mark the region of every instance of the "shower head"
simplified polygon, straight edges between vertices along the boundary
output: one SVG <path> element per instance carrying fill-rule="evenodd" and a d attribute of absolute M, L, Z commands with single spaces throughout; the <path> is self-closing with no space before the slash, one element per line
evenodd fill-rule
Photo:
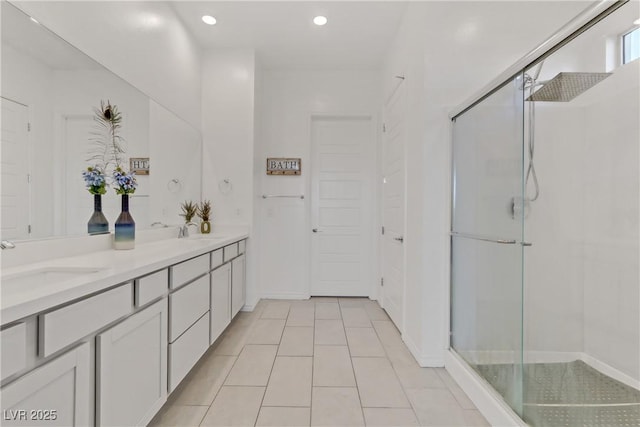
<path fill-rule="evenodd" d="M 565 102 L 570 101 L 585 91 L 611 75 L 612 73 L 567 72 L 561 72 L 552 79 L 543 83 L 543 86 L 526 99 L 528 101 Z"/>

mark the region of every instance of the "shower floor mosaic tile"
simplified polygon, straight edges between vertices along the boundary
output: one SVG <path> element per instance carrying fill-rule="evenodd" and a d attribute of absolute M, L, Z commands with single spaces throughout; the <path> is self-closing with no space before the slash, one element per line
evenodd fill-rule
<path fill-rule="evenodd" d="M 547 363 L 525 364 L 522 369 L 523 385 L 524 419 L 533 426 L 633 426 L 640 427 L 640 391 L 626 385 L 603 374 L 580 360 L 566 363 Z M 514 379 L 518 372 L 512 364 L 496 364 L 494 365 L 476 365 L 476 370 L 501 394 L 505 397 L 508 390 L 513 389 Z"/>

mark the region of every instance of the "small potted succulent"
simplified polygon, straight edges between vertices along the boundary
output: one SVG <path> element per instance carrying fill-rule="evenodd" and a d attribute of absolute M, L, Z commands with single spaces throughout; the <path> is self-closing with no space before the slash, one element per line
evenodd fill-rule
<path fill-rule="evenodd" d="M 206 201 L 201 202 L 198 208 L 198 212 L 197 213 L 199 217 L 200 217 L 202 221 L 200 226 L 200 230 L 202 234 L 209 234 L 211 231 L 211 225 L 210 221 L 211 213 L 211 202 L 208 200 L 204 200 Z"/>
<path fill-rule="evenodd" d="M 198 211 L 198 204 L 191 201 L 184 201 L 181 205 L 182 212 L 179 216 L 183 216 L 185 220 L 185 224 L 192 223 L 192 219 L 197 215 Z"/>

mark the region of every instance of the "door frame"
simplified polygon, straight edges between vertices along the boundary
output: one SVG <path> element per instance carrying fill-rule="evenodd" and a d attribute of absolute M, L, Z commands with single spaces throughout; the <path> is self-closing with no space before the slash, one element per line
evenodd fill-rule
<path fill-rule="evenodd" d="M 401 102 L 404 104 L 404 113 L 403 120 L 406 125 L 408 109 L 408 99 L 406 77 L 406 73 L 403 69 L 396 78 L 401 79 L 384 99 L 384 103 L 382 107 L 382 127 L 386 123 L 387 107 L 393 101 L 396 96 L 402 96 Z M 379 195 L 380 199 L 379 210 L 380 230 L 385 225 L 384 210 L 384 200 L 385 194 L 384 189 L 386 148 L 385 143 L 385 132 L 381 127 L 380 132 L 380 145 L 379 149 L 380 157 L 378 174 L 379 184 Z M 407 313 L 406 288 L 407 256 L 407 247 L 405 243 L 402 246 L 402 281 L 401 285 L 402 291 L 402 304 L 400 318 L 401 325 L 395 325 L 403 336 L 404 334 Z M 403 236 L 406 241 L 407 233 L 407 155 L 408 152 L 407 147 L 406 128 L 405 128 L 402 151 L 403 167 L 402 173 L 404 182 L 403 193 Z M 380 272 L 379 277 L 383 279 L 385 258 L 384 247 L 384 236 L 381 231 L 378 235 L 379 259 Z M 379 283 L 379 304 L 386 311 L 384 293 L 381 283 Z"/>
<path fill-rule="evenodd" d="M 27 168 L 26 172 L 29 178 L 27 185 L 28 219 L 29 229 L 27 238 L 31 238 L 33 232 L 34 218 L 33 214 L 34 202 L 33 178 L 34 162 L 34 148 L 33 133 L 31 130 L 31 123 L 33 123 L 33 108 L 28 104 L 7 96 L 0 96 L 2 100 L 11 102 L 17 104 L 26 108 L 26 116 L 28 127 L 26 142 L 27 146 L 26 148 L 27 154 L 26 162 Z"/>
<path fill-rule="evenodd" d="M 381 226 L 379 188 L 377 184 L 378 177 L 380 133 L 380 122 L 379 115 L 370 111 L 351 111 L 317 112 L 311 111 L 308 113 L 307 128 L 308 141 L 307 150 L 307 171 L 305 182 L 305 208 L 306 215 L 305 222 L 306 232 L 305 230 L 307 253 L 307 281 L 306 292 L 307 296 L 312 296 L 312 262 L 313 244 L 311 232 L 313 212 L 312 197 L 313 184 L 312 179 L 312 171 L 314 166 L 312 161 L 313 151 L 312 128 L 314 119 L 347 118 L 367 118 L 371 121 L 372 143 L 372 166 L 369 178 L 372 184 L 371 212 L 373 216 L 370 233 L 373 233 L 371 241 L 374 246 L 371 251 L 372 272 L 368 298 L 377 300 L 379 285 L 379 278 L 381 273 L 380 262 L 379 237 L 377 233 Z"/>

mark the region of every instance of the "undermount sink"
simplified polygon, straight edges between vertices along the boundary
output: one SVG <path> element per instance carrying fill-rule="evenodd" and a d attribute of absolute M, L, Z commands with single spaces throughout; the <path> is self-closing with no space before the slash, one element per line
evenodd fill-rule
<path fill-rule="evenodd" d="M 74 278 L 99 272 L 103 270 L 102 268 L 88 267 L 46 267 L 34 270 L 2 277 L 2 286 L 24 286 L 39 285 L 69 280 Z"/>
<path fill-rule="evenodd" d="M 223 235 L 202 234 L 193 234 L 195 235 L 191 235 L 186 239 L 189 240 L 222 240 L 227 238 L 229 236 Z"/>

